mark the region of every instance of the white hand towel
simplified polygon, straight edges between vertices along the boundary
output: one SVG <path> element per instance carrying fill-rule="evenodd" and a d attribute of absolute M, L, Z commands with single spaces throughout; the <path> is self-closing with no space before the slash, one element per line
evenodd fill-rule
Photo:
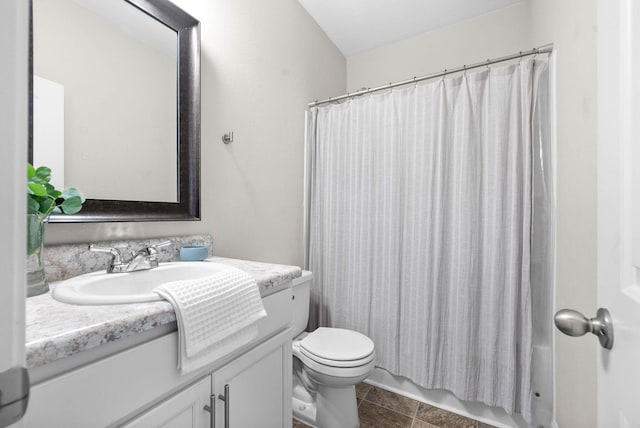
<path fill-rule="evenodd" d="M 256 281 L 243 271 L 229 266 L 219 265 L 224 267 L 221 271 L 207 277 L 191 280 L 184 280 L 166 283 L 156 288 L 155 292 L 172 304 L 175 310 L 178 326 L 179 347 L 178 358 L 178 368 L 183 374 L 196 370 L 252 340 L 257 334 L 257 321 L 267 315 L 265 311 Z"/>

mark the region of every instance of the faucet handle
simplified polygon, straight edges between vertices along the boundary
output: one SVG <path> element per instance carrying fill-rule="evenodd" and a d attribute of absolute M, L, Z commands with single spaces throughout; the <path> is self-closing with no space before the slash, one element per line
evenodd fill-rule
<path fill-rule="evenodd" d="M 147 248 L 149 254 L 153 255 L 157 254 L 159 248 L 160 248 L 172 245 L 172 243 L 170 240 L 166 240 L 157 244 L 151 245 Z"/>
<path fill-rule="evenodd" d="M 91 243 L 88 247 L 88 251 L 97 252 L 108 253 L 112 255 L 112 260 L 107 268 L 107 272 L 112 272 L 115 266 L 123 264 L 122 253 L 116 248 L 110 247 L 106 247 L 98 246 Z"/>
<path fill-rule="evenodd" d="M 148 246 L 146 250 L 148 254 L 150 264 L 152 268 L 158 267 L 159 262 L 158 259 L 158 249 L 164 247 L 169 246 L 173 243 L 169 240 L 167 240 L 157 244 Z"/>
<path fill-rule="evenodd" d="M 114 260 L 114 261 L 121 262 L 122 256 L 121 252 L 117 248 L 109 247 L 103 247 L 92 244 L 88 245 L 88 250 L 94 252 L 98 252 L 109 253 L 113 256 Z"/>

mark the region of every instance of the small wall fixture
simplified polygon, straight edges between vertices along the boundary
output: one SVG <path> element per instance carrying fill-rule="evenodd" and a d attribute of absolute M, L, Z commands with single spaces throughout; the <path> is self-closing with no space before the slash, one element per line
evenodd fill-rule
<path fill-rule="evenodd" d="M 231 131 L 228 133 L 223 135 L 222 138 L 223 143 L 228 144 L 232 143 L 234 140 L 234 135 L 232 131 Z"/>

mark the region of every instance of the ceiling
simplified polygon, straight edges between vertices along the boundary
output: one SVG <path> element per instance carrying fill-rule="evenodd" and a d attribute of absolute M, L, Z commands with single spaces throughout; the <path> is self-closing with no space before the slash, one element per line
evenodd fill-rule
<path fill-rule="evenodd" d="M 346 57 L 392 42 L 400 40 L 464 20 L 517 3 L 524 0 L 298 0 Z"/>

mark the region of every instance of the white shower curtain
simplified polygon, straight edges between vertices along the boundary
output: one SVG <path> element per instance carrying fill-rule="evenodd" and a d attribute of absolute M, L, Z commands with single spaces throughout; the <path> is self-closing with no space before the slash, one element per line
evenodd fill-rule
<path fill-rule="evenodd" d="M 531 380 L 532 324 L 530 278 L 530 254 L 532 219 L 532 140 L 538 85 L 548 68 L 546 61 L 526 60 L 513 64 L 351 100 L 345 103 L 312 108 L 308 115 L 307 139 L 310 168 L 309 268 L 314 274 L 312 317 L 321 325 L 354 329 L 370 336 L 376 344 L 377 365 L 429 389 L 447 389 L 462 399 L 501 407 L 510 413 L 520 413 L 528 422 L 531 418 Z"/>

